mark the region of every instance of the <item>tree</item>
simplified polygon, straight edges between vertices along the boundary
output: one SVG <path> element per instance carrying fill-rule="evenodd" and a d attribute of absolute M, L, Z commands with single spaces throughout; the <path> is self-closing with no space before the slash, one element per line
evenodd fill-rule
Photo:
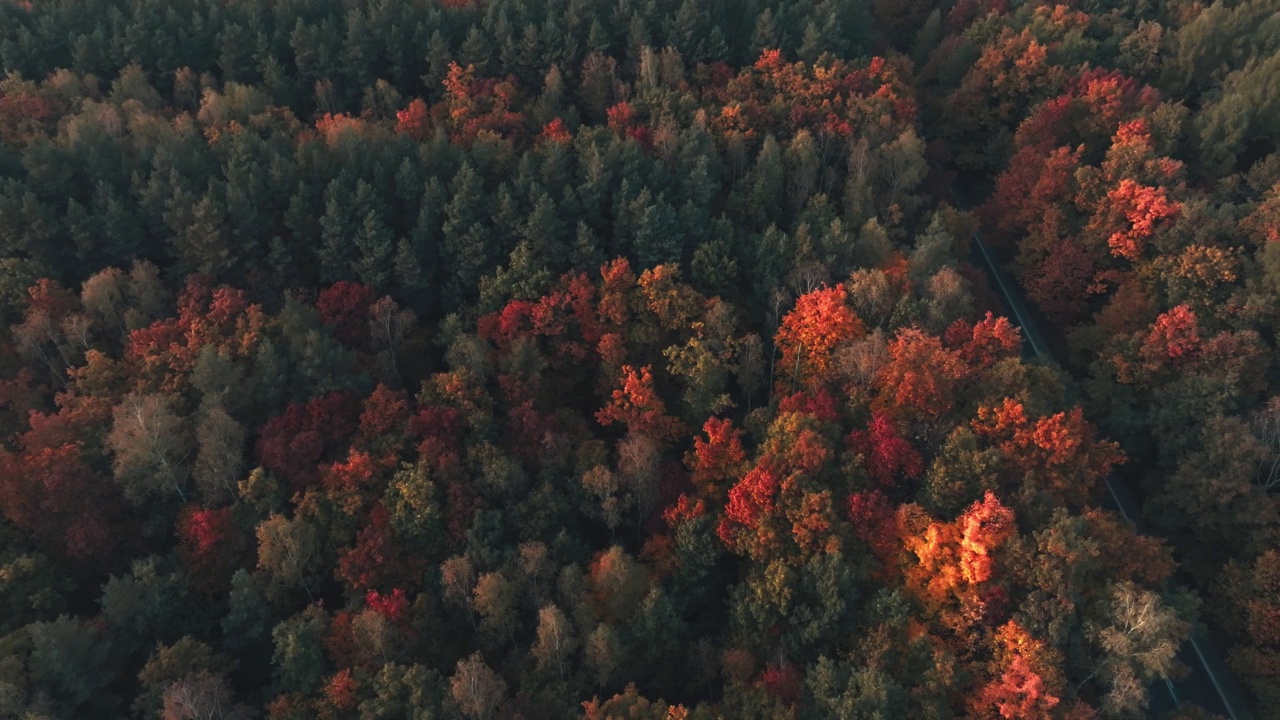
<path fill-rule="evenodd" d="M 100 620 L 111 630 L 114 643 L 125 656 L 142 655 L 152 642 L 172 642 L 180 638 L 184 625 L 203 611 L 200 600 L 192 591 L 189 577 L 183 571 L 170 569 L 164 559 L 153 556 L 134 560 L 128 572 L 110 576 L 102 587 Z"/>
<path fill-rule="evenodd" d="M 113 676 L 107 663 L 112 650 L 110 641 L 86 622 L 62 615 L 52 621 L 33 623 L 26 630 L 31 642 L 31 654 L 27 664 L 33 681 L 51 695 L 58 704 L 72 712 L 93 700 L 98 693 L 109 684 Z"/>
<path fill-rule="evenodd" d="M 368 284 L 340 281 L 320 292 L 315 304 L 323 323 L 334 328 L 335 336 L 343 343 L 355 346 L 362 346 L 369 337 L 369 322 L 370 310 L 375 298 L 375 289 Z"/>
<path fill-rule="evenodd" d="M 732 421 L 726 418 L 709 418 L 703 426 L 704 437 L 700 435 L 694 438 L 694 450 L 685 460 L 692 473 L 691 479 L 701 495 L 713 498 L 721 497 L 729 484 L 736 481 L 747 469 L 747 457 L 742 442 L 742 431 L 733 427 Z"/>
<path fill-rule="evenodd" d="M 577 646 L 577 640 L 571 623 L 561 610 L 554 603 L 543 607 L 539 610 L 535 644 L 531 650 L 542 669 L 553 669 L 562 677 L 565 672 L 565 661 L 571 658 Z"/>
<path fill-rule="evenodd" d="M 404 654 L 412 635 L 407 630 L 407 601 L 402 591 L 382 597 L 375 591 L 371 591 L 367 597 L 369 606 L 352 617 L 350 621 L 351 642 L 355 649 L 355 659 L 361 666 L 374 667 L 384 666 L 400 659 Z"/>
<path fill-rule="evenodd" d="M 1221 624 L 1240 642 L 1227 656 L 1229 666 L 1264 707 L 1276 697 L 1275 681 L 1280 671 L 1277 648 L 1280 644 L 1280 637 L 1274 619 L 1277 613 L 1277 590 L 1280 586 L 1280 551 L 1268 550 L 1249 562 L 1234 561 L 1227 566 L 1215 584 L 1212 608 Z"/>
<path fill-rule="evenodd" d="M 200 675 L 176 681 L 163 692 L 161 717 L 165 720 L 247 720 L 254 716 L 252 709 L 244 704 L 236 703 L 230 685 L 225 676 Z"/>
<path fill-rule="evenodd" d="M 514 633 L 516 618 L 516 602 L 515 587 L 500 573 L 493 572 L 480 575 L 475 585 L 473 605 L 481 617 L 480 629 L 487 634 L 497 637 L 505 636 L 514 644 Z"/>
<path fill-rule="evenodd" d="M 359 252 L 359 256 L 354 260 L 352 268 L 361 282 L 376 290 L 388 290 L 391 282 L 396 243 L 391 230 L 378 212 L 371 209 L 365 216 L 357 229 L 351 242 Z"/>
<path fill-rule="evenodd" d="M 973 299 L 968 280 L 952 267 L 942 267 L 927 280 L 925 305 L 926 325 L 932 332 L 942 332 L 953 318 L 961 318 L 954 322 L 959 323 L 973 314 L 972 309 Z"/>
<path fill-rule="evenodd" d="M 647 589 L 646 568 L 617 545 L 606 551 L 599 553 L 590 565 L 588 576 L 588 585 L 591 605 L 597 618 L 601 621 L 610 624 L 619 624 L 631 615 L 642 600 Z"/>
<path fill-rule="evenodd" d="M 962 359 L 971 367 L 977 369 L 989 367 L 999 360 L 1016 356 L 1022 342 L 1020 331 L 1004 317 L 996 318 L 989 311 L 984 319 L 973 325 L 971 329 L 968 323 L 962 320 L 956 320 L 947 330 L 945 337 L 947 344 L 958 348 Z"/>
<path fill-rule="evenodd" d="M 385 377 L 398 384 L 402 382 L 400 370 L 400 356 L 410 338 L 410 334 L 417 322 L 417 316 L 412 310 L 401 307 L 387 295 L 373 303 L 369 309 L 369 335 L 372 348 L 378 355 Z"/>
<path fill-rule="evenodd" d="M 1102 673 L 1109 691 L 1103 698 L 1103 710 L 1116 714 L 1139 712 L 1146 707 L 1148 700 L 1146 688 L 1153 680 L 1169 678 L 1179 666 L 1176 656 L 1178 648 L 1188 637 L 1191 627 L 1174 609 L 1166 605 L 1156 593 L 1141 588 L 1130 582 L 1118 582 L 1112 587 L 1103 610 L 1103 617 L 1086 625 L 1089 638 L 1102 653 L 1096 673 Z"/>
<path fill-rule="evenodd" d="M 71 582 L 45 554 L 37 552 L 22 553 L 12 549 L 0 557 L 0 573 L 7 579 L 0 591 L 0 607 L 5 613 L 6 620 L 0 624 L 0 632 L 11 633 L 29 623 L 62 611 L 66 605 L 67 595 L 71 588 Z"/>
<path fill-rule="evenodd" d="M 925 473 L 924 484 L 919 500 L 924 507 L 936 516 L 955 517 L 985 489 L 994 489 L 1002 464 L 1002 458 L 998 449 L 982 447 L 978 436 L 967 427 L 961 426 L 956 428 L 948 435 Z"/>
<path fill-rule="evenodd" d="M 873 480 L 885 487 L 893 485 L 899 473 L 913 479 L 919 477 L 924 470 L 923 458 L 901 435 L 893 420 L 882 413 L 874 413 L 867 430 L 855 430 L 848 438 L 849 446 L 863 456 L 865 467 Z"/>
<path fill-rule="evenodd" d="M 359 703 L 359 717 L 363 720 L 392 720 L 397 717 L 409 720 L 429 720 L 440 715 L 445 685 L 437 672 L 422 665 L 403 665 L 391 663 L 380 668 L 367 683 L 362 685 L 368 698 Z"/>
<path fill-rule="evenodd" d="M 1175 215 L 1180 211 L 1180 203 L 1170 203 L 1163 189 L 1141 185 L 1130 179 L 1125 179 L 1114 189 L 1108 192 L 1107 199 L 1123 217 L 1129 227 L 1115 231 L 1106 239 L 1113 255 L 1136 262 L 1142 254 L 1146 241 L 1151 235 L 1157 222 Z"/>
<path fill-rule="evenodd" d="M 198 702 L 202 691 L 213 691 L 213 687 L 202 687 L 205 680 L 213 680 L 215 686 L 223 679 L 222 675 L 233 667 L 225 658 L 218 655 L 206 644 L 190 636 L 185 636 L 171 645 L 159 645 L 151 655 L 139 674 L 138 679 L 144 690 L 135 701 L 132 709 L 140 714 L 153 715 L 159 710 L 164 714 L 170 711 L 162 709 L 164 698 L 176 685 L 189 684 L 189 714 L 185 717 L 206 717 L 195 712 L 204 706 L 207 714 L 210 703 Z M 229 695 L 224 695 L 229 710 L 232 704 Z"/>
<path fill-rule="evenodd" d="M 249 647 L 269 636 L 271 612 L 265 595 L 258 580 L 242 567 L 235 572 L 231 579 L 227 613 L 219 623 L 229 648 L 236 651 Z"/>
<path fill-rule="evenodd" d="M 979 689 L 971 704 L 976 717 L 996 717 L 1021 720 L 1049 720 L 1054 717 L 1053 709 L 1060 703 L 1060 699 L 1047 691 L 1044 680 L 1032 669 L 1022 654 L 1014 654 L 1012 659 L 1004 669 L 998 678 Z"/>
<path fill-rule="evenodd" d="M 632 365 L 623 365 L 621 369 L 621 387 L 612 391 L 612 402 L 596 413 L 596 419 L 601 425 L 608 426 L 616 422 L 624 424 L 631 434 L 647 437 L 659 441 L 675 440 L 683 432 L 680 421 L 666 414 L 665 404 L 654 388 L 654 382 L 650 366 L 644 366 L 637 371 Z"/>
<path fill-rule="evenodd" d="M 601 702 L 598 696 L 582 703 L 584 720 L 612 720 L 616 718 L 632 718 L 636 720 L 681 720 L 688 715 L 681 706 L 670 707 L 662 700 L 652 701 L 640 694 L 634 683 L 629 683 L 623 692 Z"/>
<path fill-rule="evenodd" d="M 646 268 L 668 263 L 679 263 L 684 257 L 684 242 L 675 211 L 660 195 L 654 201 L 639 212 L 634 229 L 633 251 L 640 266 Z"/>
<path fill-rule="evenodd" d="M 758 387 L 759 379 L 750 376 L 757 369 L 752 365 L 760 359 L 752 355 L 760 349 L 758 336 L 738 337 L 738 330 L 731 305 L 717 299 L 709 302 L 703 319 L 690 321 L 689 325 L 695 334 L 683 345 L 669 347 L 662 352 L 668 361 L 668 371 L 683 380 L 685 386 L 682 395 L 685 417 L 697 421 L 723 411 L 734 404 L 728 389 L 730 378 L 736 376 L 740 385 L 748 395 Z"/>
<path fill-rule="evenodd" d="M 312 596 L 311 581 L 322 566 L 323 559 L 320 555 L 322 539 L 316 526 L 303 517 L 288 518 L 280 514 L 273 514 L 261 523 L 256 530 L 258 542 L 258 568 L 266 573 L 272 581 L 271 590 L 276 596 L 302 587 L 310 598 Z"/>
<path fill-rule="evenodd" d="M 25 357 L 38 361 L 47 368 L 53 380 L 59 384 L 65 380 L 65 371 L 79 361 L 79 354 L 88 348 L 89 318 L 76 312 L 78 303 L 75 297 L 54 280 L 40 279 L 26 291 L 28 296 L 22 322 L 10 328 L 18 350 Z"/>
<path fill-rule="evenodd" d="M 169 202 L 165 220 L 175 237 L 174 243 L 179 262 L 186 272 L 210 275 L 217 275 L 230 269 L 233 262 L 225 205 L 220 197 L 219 186 L 211 183 L 208 190 L 197 198 L 184 193 L 175 195 Z"/>
<path fill-rule="evenodd" d="M 108 268 L 91 276 L 82 283 L 80 297 L 80 301 L 86 312 L 103 326 L 102 330 L 117 335 L 122 341 L 127 332 L 124 317 L 128 308 L 127 289 L 127 274 L 116 268 Z"/>
<path fill-rule="evenodd" d="M 81 444 L 68 442 L 51 448 L 31 447 L 19 453 L 0 451 L 0 512 L 17 527 L 29 533 L 52 554 L 82 560 L 110 557 L 120 540 L 117 524 L 121 516 L 121 499 L 109 486 L 97 480 L 87 464 Z"/>
<path fill-rule="evenodd" d="M 114 453 L 113 469 L 127 499 L 136 504 L 173 492 L 185 503 L 187 474 L 186 464 L 191 448 L 184 421 L 171 410 L 168 398 L 157 394 L 140 395 L 131 394 L 112 411 L 113 425 L 107 441 Z"/>
<path fill-rule="evenodd" d="M 322 641 L 328 622 L 324 612 L 317 605 L 310 605 L 302 612 L 276 625 L 271 634 L 274 645 L 272 657 L 273 671 L 273 690 L 278 693 L 298 692 L 309 693 L 319 688 L 328 665 L 324 656 Z"/>
<path fill-rule="evenodd" d="M 1125 459 L 1117 444 L 1097 439 L 1094 428 L 1085 420 L 1081 408 L 1033 420 L 1027 417 L 1022 404 L 1007 397 L 998 407 L 981 407 L 971 427 L 1001 450 L 1008 468 L 1018 477 L 1019 493 L 1030 499 L 1034 493 L 1043 493 L 1048 499 L 1047 506 L 1082 507 L 1097 490 L 1113 467 Z"/>
<path fill-rule="evenodd" d="M 465 716 L 476 720 L 489 720 L 505 701 L 507 687 L 505 681 L 486 665 L 480 654 L 476 653 L 467 658 L 458 661 L 454 675 L 450 679 L 451 694 Z"/>
<path fill-rule="evenodd" d="M 211 509 L 188 506 L 180 516 L 179 525 L 180 549 L 196 583 L 206 589 L 223 589 L 237 566 L 244 558 L 246 545 L 238 527 L 233 524 L 231 508 Z"/>
<path fill-rule="evenodd" d="M 883 671 L 873 667 L 855 667 L 845 663 L 838 663 L 824 656 L 819 658 L 808 674 L 806 681 L 817 706 L 833 716 L 854 718 L 886 717 L 898 715 L 905 711 L 905 690 Z"/>
<path fill-rule="evenodd" d="M 830 369 L 832 352 L 840 344 L 856 340 L 864 334 L 862 323 L 849 307 L 844 286 L 838 285 L 832 288 L 817 290 L 797 298 L 795 307 L 784 317 L 775 340 L 782 353 L 777 375 L 779 391 L 786 389 L 794 390 L 809 383 L 822 380 Z"/>
<path fill-rule="evenodd" d="M 903 545 L 912 558 L 905 572 L 908 587 L 917 592 L 922 599 L 935 607 L 942 607 L 995 578 L 998 569 L 996 553 L 1017 533 L 1013 512 L 1004 506 L 992 492 L 986 492 L 982 500 L 974 503 L 951 524 L 931 520 L 917 507 L 905 506 L 899 510 L 899 521 L 903 528 Z"/>
<path fill-rule="evenodd" d="M 191 472 L 197 488 L 205 502 L 212 503 L 234 499 L 243 466 L 243 449 L 247 430 L 220 407 L 213 407 L 206 412 L 195 429 L 196 453 Z"/>
<path fill-rule="evenodd" d="M 296 403 L 289 405 L 284 413 L 268 421 L 262 428 L 258 443 L 258 453 L 265 468 L 279 475 L 297 489 L 317 483 L 319 479 L 318 466 L 327 448 L 347 448 L 350 438 L 357 428 L 358 410 L 353 397 L 345 393 L 334 392 L 314 398 L 306 404 Z"/>
<path fill-rule="evenodd" d="M 608 623 L 598 623 L 585 642 L 584 655 L 588 671 L 597 687 L 607 685 L 616 674 L 622 650 L 616 629 Z"/>
<path fill-rule="evenodd" d="M 484 212 L 482 201 L 484 195 L 481 179 L 470 164 L 463 164 L 451 183 L 452 198 L 445 207 L 445 220 L 443 225 L 442 262 L 454 272 L 446 282 L 444 297 L 458 300 L 476 286 L 481 276 L 491 262 L 491 252 L 482 221 Z"/>
<path fill-rule="evenodd" d="M 924 156 L 925 144 L 923 139 L 918 136 L 913 128 L 908 127 L 896 138 L 882 147 L 880 151 L 883 157 L 880 166 L 883 180 L 887 187 L 887 209 L 906 201 L 902 194 L 912 191 L 924 178 L 928 171 L 928 166 Z"/>
<path fill-rule="evenodd" d="M 342 581 L 356 594 L 365 593 L 379 589 L 385 590 L 405 583 L 420 572 L 420 564 L 401 542 L 395 530 L 391 516 L 381 504 L 375 503 L 369 512 L 367 524 L 357 532 L 354 546 L 339 552 L 336 577 Z"/>
<path fill-rule="evenodd" d="M 888 346 L 889 359 L 879 370 L 875 379 L 880 392 L 875 401 L 875 406 L 892 416 L 922 416 L 926 418 L 937 418 L 949 412 L 953 406 L 957 382 L 965 376 L 967 369 L 956 353 L 944 348 L 938 339 L 915 329 L 900 330 Z"/>
<path fill-rule="evenodd" d="M 775 549 L 779 541 L 770 521 L 775 507 L 781 481 L 780 473 L 773 463 L 760 462 L 743 476 L 739 482 L 730 490 L 724 516 L 718 527 L 718 533 L 727 546 L 733 549 L 741 549 L 750 555 L 759 555 Z"/>

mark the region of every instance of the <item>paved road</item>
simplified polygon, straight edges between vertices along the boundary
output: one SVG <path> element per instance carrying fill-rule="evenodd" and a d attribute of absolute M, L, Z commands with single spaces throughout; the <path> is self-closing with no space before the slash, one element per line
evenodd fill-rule
<path fill-rule="evenodd" d="M 1192 670 L 1189 676 L 1177 682 L 1165 680 L 1151 688 L 1151 710 L 1157 712 L 1175 709 L 1182 702 L 1188 701 L 1233 720 L 1252 720 L 1241 693 L 1222 660 L 1221 655 L 1201 627 L 1197 627 L 1192 636 L 1179 651 L 1179 659 Z M 1024 358 L 1055 363 L 1040 330 L 1036 318 L 1022 296 L 1021 289 L 1007 273 L 978 234 L 973 237 L 975 258 L 983 264 L 1010 312 L 1011 319 L 1020 326 L 1024 339 Z M 1141 530 L 1141 515 L 1139 503 L 1117 479 L 1109 475 L 1106 480 L 1110 506 Z"/>

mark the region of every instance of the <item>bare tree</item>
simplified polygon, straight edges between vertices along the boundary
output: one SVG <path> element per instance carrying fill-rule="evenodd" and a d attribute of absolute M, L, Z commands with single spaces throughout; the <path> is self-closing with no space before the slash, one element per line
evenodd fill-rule
<path fill-rule="evenodd" d="M 127 395 L 113 411 L 113 425 L 106 442 L 115 454 L 113 465 L 116 478 L 121 484 L 128 499 L 139 504 L 152 496 L 160 496 L 172 489 L 186 503 L 187 459 L 192 447 L 184 421 L 172 411 L 167 397 L 159 394 L 134 394 Z"/>
<path fill-rule="evenodd" d="M 458 555 L 446 559 L 441 565 L 441 581 L 443 588 L 443 597 L 445 602 L 465 610 L 474 630 L 478 629 L 474 616 L 475 606 L 473 593 L 477 582 L 477 576 L 473 563 L 467 555 Z"/>
<path fill-rule="evenodd" d="M 749 411 L 752 406 L 752 399 L 754 395 L 760 388 L 764 379 L 764 343 L 758 334 L 751 333 L 740 339 L 738 346 L 737 361 L 734 369 L 735 375 L 739 385 L 746 394 L 746 406 Z"/>
<path fill-rule="evenodd" d="M 1259 463 L 1255 481 L 1266 492 L 1280 485 L 1280 397 L 1275 397 L 1253 414 L 1252 425 L 1255 436 L 1260 440 L 1266 450 L 1266 455 Z"/>
<path fill-rule="evenodd" d="M 1087 622 L 1085 629 L 1093 645 L 1102 651 L 1102 656 L 1094 662 L 1097 669 L 1079 685 L 1098 675 L 1104 678 L 1109 689 L 1103 700 L 1103 710 L 1110 715 L 1136 714 L 1146 707 L 1148 700 L 1147 686 L 1155 680 L 1168 678 L 1178 670 L 1177 650 L 1190 634 L 1191 624 L 1179 618 L 1175 610 L 1164 603 L 1158 594 L 1126 581 L 1113 585 L 1104 611 L 1107 619 L 1103 622 Z"/>
<path fill-rule="evenodd" d="M 351 627 L 353 640 L 358 652 L 371 666 L 382 666 L 396 662 L 405 652 L 405 638 L 402 632 L 382 613 L 366 607 L 352 619 Z"/>
<path fill-rule="evenodd" d="M 52 284 L 40 284 L 28 291 L 33 297 L 32 305 L 26 311 L 23 322 L 11 327 L 12 336 L 21 355 L 47 366 L 53 381 L 59 385 L 65 384 L 67 369 L 79 363 L 89 344 L 90 319 L 81 313 L 73 312 L 74 297 Z M 37 297 L 42 302 L 34 302 Z"/>
<path fill-rule="evenodd" d="M 770 301 L 767 322 L 771 335 L 780 327 L 784 313 L 790 305 L 793 298 L 791 294 L 782 288 L 778 287 L 773 289 L 770 295 Z M 769 387 L 771 391 L 774 385 L 775 366 L 777 353 L 776 346 L 770 342 L 769 377 Z"/>
<path fill-rule="evenodd" d="M 196 485 L 202 496 L 208 500 L 229 500 L 234 498 L 240 474 L 243 468 L 243 451 L 245 439 L 245 429 L 219 406 L 207 411 L 196 429 L 197 452 L 192 471 Z"/>
<path fill-rule="evenodd" d="M 369 308 L 369 321 L 370 337 L 385 375 L 401 385 L 401 378 L 398 366 L 398 357 L 408 332 L 416 322 L 416 315 L 412 310 L 400 308 L 398 304 L 389 297 L 382 297 Z"/>
<path fill-rule="evenodd" d="M 541 599 L 540 578 L 546 573 L 551 566 L 548 560 L 549 551 L 546 545 L 540 541 L 523 542 L 518 548 L 519 556 L 518 562 L 521 573 L 530 585 L 530 591 L 536 603 Z"/>
<path fill-rule="evenodd" d="M 869 334 L 851 343 L 837 352 L 835 359 L 836 369 L 839 375 L 862 387 L 869 387 L 880 369 L 889 359 L 887 342 L 883 331 L 877 328 Z"/>
<path fill-rule="evenodd" d="M 531 651 L 543 668 L 554 667 L 563 678 L 565 671 L 565 662 L 577 647 L 577 641 L 573 634 L 572 624 L 556 605 L 552 604 L 542 607 L 538 614 L 537 639 Z"/>
<path fill-rule="evenodd" d="M 108 268 L 91 276 L 82 283 L 80 298 L 82 306 L 93 318 L 122 339 L 128 331 L 125 321 L 125 312 L 128 305 L 126 296 L 128 277 L 122 270 L 115 268 Z"/>
<path fill-rule="evenodd" d="M 660 457 L 658 444 L 644 435 L 629 434 L 617 445 L 618 459 L 618 474 L 626 491 L 628 503 L 634 508 L 637 528 L 641 527 L 658 502 L 658 486 Z"/>
<path fill-rule="evenodd" d="M 455 674 L 450 678 L 451 694 L 464 715 L 475 720 L 487 720 L 493 717 L 504 701 L 507 687 L 505 681 L 485 663 L 478 651 L 468 658 L 457 662 Z"/>
<path fill-rule="evenodd" d="M 873 216 L 873 194 L 871 184 L 871 178 L 875 165 L 875 157 L 867 138 L 863 137 L 850 144 L 850 150 L 847 162 L 848 173 L 845 185 L 845 194 L 844 201 L 847 218 L 851 218 L 856 222 L 863 222 Z"/>
<path fill-rule="evenodd" d="M 787 283 L 797 295 L 807 294 L 826 285 L 829 279 L 829 274 L 823 264 L 815 261 L 807 261 L 798 265 L 787 277 Z"/>
<path fill-rule="evenodd" d="M 235 701 L 225 677 L 220 675 L 197 674 L 172 683 L 163 693 L 162 720 L 246 720 L 252 716 L 249 708 Z"/>

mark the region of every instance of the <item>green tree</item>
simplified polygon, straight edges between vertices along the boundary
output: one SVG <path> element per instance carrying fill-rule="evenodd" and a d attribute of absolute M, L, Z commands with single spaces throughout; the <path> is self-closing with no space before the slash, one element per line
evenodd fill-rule
<path fill-rule="evenodd" d="M 664 264 L 679 264 L 683 258 L 684 241 L 676 212 L 664 199 L 661 193 L 652 203 L 640 209 L 635 222 L 633 245 L 633 250 L 640 267 L 646 268 Z"/>
<path fill-rule="evenodd" d="M 114 703 L 103 692 L 116 676 L 111 664 L 113 648 L 110 638 L 88 621 L 61 615 L 54 621 L 32 623 L 25 628 L 32 642 L 28 668 L 35 687 L 49 694 L 66 712 L 74 714 L 91 705 L 100 710 L 112 707 Z"/>
<path fill-rule="evenodd" d="M 317 605 L 310 605 L 306 610 L 276 625 L 271 634 L 274 646 L 272 657 L 272 688 L 275 693 L 296 692 L 306 694 L 318 688 L 327 670 L 328 664 L 325 657 L 322 644 L 328 623 L 325 613 Z"/>
<path fill-rule="evenodd" d="M 382 666 L 372 680 L 372 693 L 370 698 L 359 704 L 359 720 L 435 720 L 443 715 L 442 703 L 445 692 L 445 684 L 438 672 L 422 665 L 400 665 L 392 663 Z"/>
<path fill-rule="evenodd" d="M 448 299 L 446 306 L 453 309 L 476 288 L 483 272 L 488 269 L 492 256 L 483 219 L 485 213 L 483 187 L 480 176 L 469 163 L 464 163 L 450 184 L 451 198 L 444 208 L 444 216 L 441 261 L 450 271 L 444 284 L 444 298 Z"/>
<path fill-rule="evenodd" d="M 861 720 L 906 715 L 906 693 L 899 683 L 879 669 L 872 667 L 857 667 L 846 663 L 833 661 L 823 656 L 812 666 L 806 678 L 806 683 L 823 715 Z"/>

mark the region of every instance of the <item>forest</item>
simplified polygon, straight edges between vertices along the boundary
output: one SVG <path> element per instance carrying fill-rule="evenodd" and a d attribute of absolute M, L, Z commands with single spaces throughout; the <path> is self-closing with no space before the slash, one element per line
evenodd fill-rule
<path fill-rule="evenodd" d="M 43 0 L 0 0 L 0 718 L 184 720 L 908 720 L 1279 719 L 1280 706 L 1280 281 L 1280 0 Z M 1050 353 L 1030 353 L 1006 293 L 974 252 L 980 236 L 1026 298 Z M 1188 692 L 1205 682 L 1195 638 L 1213 651 L 1214 693 Z M 1135 499 L 1136 518 L 1116 507 L 1115 487 Z"/>

